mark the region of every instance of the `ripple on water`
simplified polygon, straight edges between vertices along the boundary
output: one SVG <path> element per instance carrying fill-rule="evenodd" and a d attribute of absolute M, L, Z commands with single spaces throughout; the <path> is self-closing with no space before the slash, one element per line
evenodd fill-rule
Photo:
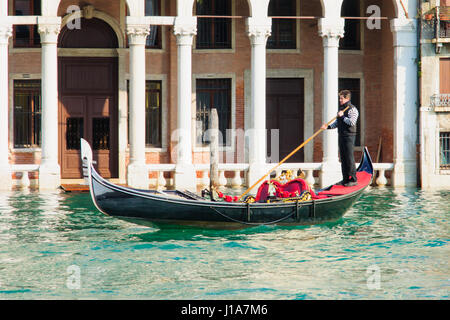
<path fill-rule="evenodd" d="M 337 222 L 320 225 L 295 227 L 262 226 L 239 230 L 209 230 L 177 227 L 162 229 L 139 226 L 103 215 L 95 209 L 88 194 L 0 192 L 0 299 L 131 299 L 135 298 L 152 299 L 447 299 L 450 285 L 448 278 L 450 191 L 426 192 L 414 189 L 397 190 L 373 188 L 366 192 L 348 213 Z M 69 286 L 74 276 L 79 276 L 79 286 L 75 289 Z M 374 281 L 380 282 L 373 288 Z"/>

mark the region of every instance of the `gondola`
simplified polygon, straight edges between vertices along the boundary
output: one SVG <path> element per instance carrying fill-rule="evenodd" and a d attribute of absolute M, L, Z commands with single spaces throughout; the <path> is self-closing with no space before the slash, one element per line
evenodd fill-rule
<path fill-rule="evenodd" d="M 84 176 L 88 184 L 93 202 L 98 210 L 102 213 L 139 224 L 161 227 L 171 225 L 181 225 L 210 228 L 229 229 L 265 225 L 281 225 L 285 226 L 308 225 L 337 221 L 348 211 L 370 184 L 373 176 L 373 165 L 367 148 L 365 148 L 357 171 L 358 182 L 356 186 L 346 187 L 336 184 L 314 192 L 303 179 L 294 179 L 283 184 L 278 181 L 275 185 L 278 194 L 269 193 L 270 180 L 266 181 L 259 187 L 256 197 L 247 197 L 245 201 L 227 202 L 220 198 L 216 200 L 207 196 L 203 197 L 195 193 L 183 190 L 143 190 L 126 187 L 114 184 L 102 178 L 94 168 L 91 149 L 87 141 L 81 139 L 81 152 Z"/>

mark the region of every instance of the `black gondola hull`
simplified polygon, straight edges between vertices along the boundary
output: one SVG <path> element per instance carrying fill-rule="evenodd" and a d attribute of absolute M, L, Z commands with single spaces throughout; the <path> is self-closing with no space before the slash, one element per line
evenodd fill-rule
<path fill-rule="evenodd" d="M 141 190 L 124 187 L 113 184 L 102 178 L 89 163 L 89 180 L 91 196 L 97 208 L 105 214 L 137 223 L 163 226 L 169 224 L 189 225 L 194 226 L 220 228 L 238 228 L 261 225 L 309 225 L 337 221 L 347 212 L 358 199 L 370 183 L 373 173 L 373 169 L 369 153 L 366 148 L 358 171 L 364 171 L 370 174 L 369 182 L 353 192 L 346 194 L 330 196 L 326 198 L 301 202 L 271 203 L 240 203 L 216 202 L 208 200 L 188 199 L 173 196 L 177 191 L 161 193 L 154 190 Z M 325 191 L 331 187 L 320 190 Z"/>

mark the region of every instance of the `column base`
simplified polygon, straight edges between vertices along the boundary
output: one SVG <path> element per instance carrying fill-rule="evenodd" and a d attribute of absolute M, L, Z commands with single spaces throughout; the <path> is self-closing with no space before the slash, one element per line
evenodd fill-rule
<path fill-rule="evenodd" d="M 320 187 L 322 188 L 327 187 L 334 184 L 339 182 L 343 179 L 341 169 L 340 163 L 338 162 L 325 162 L 322 164 L 322 168 L 319 175 L 320 177 Z"/>
<path fill-rule="evenodd" d="M 178 164 L 175 169 L 174 179 L 174 183 L 175 189 L 177 189 L 181 190 L 186 189 L 190 191 L 195 192 L 197 187 L 196 182 L 196 172 L 194 166 L 191 164 Z"/>
<path fill-rule="evenodd" d="M 265 164 L 255 163 L 251 163 L 248 170 L 247 175 L 247 179 L 246 183 L 248 188 L 252 186 L 267 173 L 267 169 Z M 262 183 L 266 180 L 270 179 L 270 173 L 268 176 L 255 186 L 249 192 L 249 194 L 255 195 L 257 193 L 258 189 Z"/>
<path fill-rule="evenodd" d="M 129 164 L 127 170 L 127 183 L 129 187 L 140 189 L 149 189 L 149 174 L 147 166 L 144 164 Z"/>
<path fill-rule="evenodd" d="M 41 164 L 39 168 L 39 190 L 54 190 L 60 187 L 61 183 L 61 177 L 60 168 L 59 164 Z"/>
<path fill-rule="evenodd" d="M 394 165 L 394 169 L 392 175 L 392 187 L 417 187 L 417 166 L 416 161 L 412 160 L 406 160 L 404 161 L 395 161 Z"/>
<path fill-rule="evenodd" d="M 8 191 L 12 189 L 12 176 L 11 167 L 8 165 L 4 165 L 0 166 L 0 181 L 2 182 L 0 185 L 0 190 L 4 191 Z"/>

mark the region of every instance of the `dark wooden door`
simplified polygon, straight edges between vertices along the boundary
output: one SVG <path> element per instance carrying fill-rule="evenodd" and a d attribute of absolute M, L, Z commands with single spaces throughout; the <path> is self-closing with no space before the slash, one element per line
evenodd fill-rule
<path fill-rule="evenodd" d="M 59 95 L 60 111 L 59 115 L 60 123 L 60 161 L 62 178 L 82 178 L 80 151 L 80 138 L 82 137 L 90 143 L 93 150 L 93 155 L 97 170 L 106 178 L 114 178 L 118 176 L 118 124 L 117 115 L 118 111 L 117 104 L 117 60 L 113 58 L 74 58 L 60 57 L 59 62 Z"/>
<path fill-rule="evenodd" d="M 300 78 L 268 78 L 266 84 L 266 127 L 268 131 L 267 145 L 268 155 L 272 155 L 271 145 L 278 143 L 279 153 L 279 160 L 270 157 L 272 162 L 276 162 L 280 161 L 304 141 L 304 79 Z M 302 149 L 287 159 L 287 162 L 303 162 L 305 157 Z M 279 129 L 279 141 L 270 141 L 270 129 Z"/>

